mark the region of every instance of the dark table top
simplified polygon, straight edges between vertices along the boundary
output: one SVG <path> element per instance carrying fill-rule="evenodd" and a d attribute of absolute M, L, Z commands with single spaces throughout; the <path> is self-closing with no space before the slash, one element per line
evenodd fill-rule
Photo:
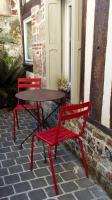
<path fill-rule="evenodd" d="M 32 89 L 28 90 L 22 91 L 16 94 L 16 97 L 19 99 L 24 100 L 28 100 L 36 102 L 40 102 L 49 101 L 57 100 L 61 99 L 65 97 L 65 93 L 61 91 L 56 90 L 44 89 L 39 89 L 35 90 L 37 89 L 31 90 Z"/>

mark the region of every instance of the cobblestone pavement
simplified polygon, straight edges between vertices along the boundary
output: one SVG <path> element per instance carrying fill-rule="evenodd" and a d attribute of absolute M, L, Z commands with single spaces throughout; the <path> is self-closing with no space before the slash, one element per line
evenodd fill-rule
<path fill-rule="evenodd" d="M 12 113 L 10 112 L 5 113 L 2 111 L 0 111 L 0 200 L 44 200 L 42 199 L 49 200 L 82 200 L 108 200 L 110 199 L 105 192 L 96 182 L 90 178 L 92 177 L 86 178 L 85 176 L 85 172 L 83 167 L 79 160 L 73 155 L 61 144 L 58 148 L 58 155 L 57 159 L 54 163 L 59 187 L 60 188 L 60 192 L 58 196 L 55 195 L 52 179 L 51 172 L 50 173 L 49 163 L 44 163 L 43 151 L 41 143 L 36 142 L 34 161 L 34 169 L 32 172 L 29 170 L 30 154 L 30 143 L 31 143 L 30 139 L 23 145 L 23 149 L 19 150 L 19 145 L 26 135 L 32 131 L 36 125 L 34 121 L 28 114 L 22 113 L 20 115 L 20 128 L 17 132 L 17 139 L 15 145 L 12 139 Z"/>

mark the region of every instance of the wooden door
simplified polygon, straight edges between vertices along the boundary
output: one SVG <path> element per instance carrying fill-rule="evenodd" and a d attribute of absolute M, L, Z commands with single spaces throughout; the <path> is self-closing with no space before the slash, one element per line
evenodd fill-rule
<path fill-rule="evenodd" d="M 73 30 L 72 37 L 73 35 L 72 42 L 72 55 L 73 59 L 72 60 L 71 77 L 71 102 L 74 103 L 79 103 L 80 97 L 80 69 L 81 53 L 81 40 L 82 24 L 82 0 L 73 0 L 72 3 L 72 11 L 73 9 L 72 16 L 73 22 L 72 27 L 73 25 Z"/>
<path fill-rule="evenodd" d="M 46 78 L 47 87 L 53 89 L 57 88 L 56 87 L 56 79 L 61 76 L 61 0 L 46 0 L 46 11 L 45 9 L 46 17 L 45 15 L 46 23 L 46 72 L 47 80 Z"/>

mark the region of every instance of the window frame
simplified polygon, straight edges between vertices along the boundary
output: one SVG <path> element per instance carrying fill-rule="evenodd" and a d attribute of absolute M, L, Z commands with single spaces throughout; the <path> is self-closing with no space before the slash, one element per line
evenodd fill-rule
<path fill-rule="evenodd" d="M 27 29 L 27 25 L 30 21 L 31 23 L 31 16 L 27 18 L 23 21 L 24 33 L 24 52 L 25 62 L 30 63 L 34 62 L 33 61 L 33 58 L 29 59 L 28 57 L 28 53 L 27 42 L 27 34 L 28 36 Z"/>

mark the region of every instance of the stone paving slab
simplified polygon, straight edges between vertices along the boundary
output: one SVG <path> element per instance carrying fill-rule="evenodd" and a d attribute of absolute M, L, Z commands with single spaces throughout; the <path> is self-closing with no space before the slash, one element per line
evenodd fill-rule
<path fill-rule="evenodd" d="M 25 142 L 22 149 L 19 148 L 20 143 L 26 136 L 28 134 L 36 127 L 36 123 L 28 113 L 23 112 L 19 114 L 20 129 L 17 132 L 17 139 L 15 145 L 12 139 L 12 113 L 10 112 L 5 113 L 0 109 L 0 200 L 110 200 L 110 199 L 104 190 L 90 177 L 86 178 L 85 174 L 85 170 L 79 160 L 70 152 L 65 148 L 63 144 L 58 147 L 57 159 L 54 163 L 59 190 L 59 194 L 57 197 L 55 194 L 52 177 L 50 169 L 49 162 L 44 163 L 43 149 L 41 142 L 36 141 L 35 145 L 34 164 L 34 168 L 32 172 L 30 170 L 30 151 L 31 141 L 30 139 Z"/>

